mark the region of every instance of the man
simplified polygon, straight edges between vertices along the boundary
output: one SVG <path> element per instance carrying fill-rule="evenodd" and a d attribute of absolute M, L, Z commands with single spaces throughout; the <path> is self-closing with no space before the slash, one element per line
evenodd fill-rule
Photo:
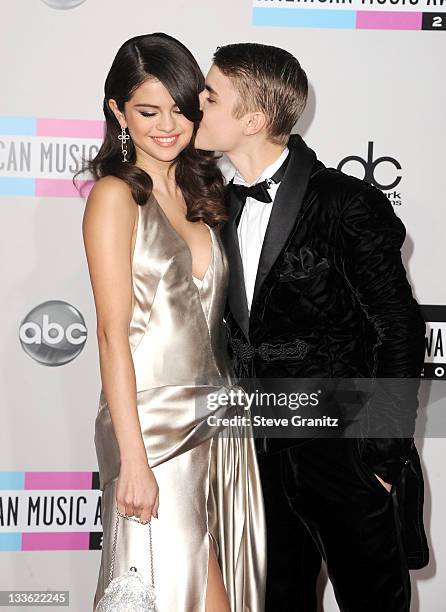
<path fill-rule="evenodd" d="M 222 232 L 230 267 L 226 321 L 237 374 L 262 379 L 321 379 L 358 378 L 408 380 L 419 380 L 423 365 L 425 325 L 409 285 L 400 252 L 406 231 L 384 194 L 367 183 L 324 165 L 298 135 L 289 135 L 306 106 L 308 80 L 297 59 L 280 48 L 251 43 L 218 47 L 202 95 L 203 119 L 195 139 L 197 148 L 224 152 L 237 170 L 227 189 L 229 218 Z M 428 563 L 428 550 L 422 520 L 423 478 L 416 448 L 402 421 L 413 423 L 417 408 L 416 388 L 408 398 L 398 386 L 371 406 L 367 419 L 387 419 L 392 436 L 369 436 L 362 422 L 359 437 L 264 438 L 256 440 L 268 528 L 267 612 L 311 612 L 317 609 L 315 585 L 323 556 L 339 607 L 346 612 L 408 612 L 410 604 L 409 568 L 420 568 Z"/>

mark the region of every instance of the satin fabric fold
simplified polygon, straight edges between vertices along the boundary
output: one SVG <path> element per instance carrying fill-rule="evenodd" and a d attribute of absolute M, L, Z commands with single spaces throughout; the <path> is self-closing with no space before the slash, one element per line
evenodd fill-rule
<path fill-rule="evenodd" d="M 214 541 L 232 612 L 263 612 L 266 574 L 266 531 L 263 500 L 252 431 L 240 418 L 250 416 L 243 399 L 231 406 L 218 401 L 230 391 L 242 391 L 235 381 L 226 347 L 222 320 L 228 280 L 227 260 L 217 231 L 209 227 L 212 240 L 212 259 L 202 283 L 198 286 L 193 282 L 191 253 L 183 239 L 176 233 L 159 204 L 152 196 L 147 205 L 139 208 L 138 224 L 132 262 L 134 297 L 133 313 L 129 334 L 137 386 L 137 411 L 148 459 L 159 486 L 159 519 L 152 519 L 152 530 L 156 594 L 160 612 L 204 612 L 210 539 Z M 103 546 L 96 598 L 100 598 L 108 583 L 116 509 L 116 488 L 120 467 L 120 455 L 105 394 L 102 390 L 95 425 L 95 440 L 102 497 Z M 133 565 L 149 578 L 149 546 L 147 526 L 120 519 L 114 577 L 125 572 Z M 216 427 L 208 421 L 210 416 L 233 419 L 233 425 Z"/>

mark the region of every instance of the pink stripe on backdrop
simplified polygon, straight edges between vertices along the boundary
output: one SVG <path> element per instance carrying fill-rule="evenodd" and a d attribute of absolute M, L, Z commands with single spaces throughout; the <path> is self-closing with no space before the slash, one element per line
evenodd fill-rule
<path fill-rule="evenodd" d="M 84 138 L 94 138 L 103 139 L 104 121 L 94 120 L 66 119 L 52 119 L 36 118 L 36 136 L 46 136 Z"/>
<path fill-rule="evenodd" d="M 356 20 L 356 29 L 382 29 L 405 30 L 422 30 L 422 13 L 414 12 L 395 12 L 373 11 L 357 11 Z"/>
<path fill-rule="evenodd" d="M 79 180 L 78 185 L 81 191 L 80 193 L 73 184 L 72 179 L 35 179 L 35 195 L 43 197 L 47 196 L 50 197 L 86 197 L 91 189 L 94 183 L 92 180 L 84 181 Z"/>
<path fill-rule="evenodd" d="M 90 535 L 88 532 L 42 532 L 26 533 L 22 533 L 22 551 L 31 550 L 88 550 Z"/>
<path fill-rule="evenodd" d="M 24 489 L 30 490 L 49 489 L 47 490 L 58 489 L 67 489 L 71 490 L 80 489 L 91 489 L 92 485 L 92 472 L 59 472 L 25 472 L 25 484 Z"/>

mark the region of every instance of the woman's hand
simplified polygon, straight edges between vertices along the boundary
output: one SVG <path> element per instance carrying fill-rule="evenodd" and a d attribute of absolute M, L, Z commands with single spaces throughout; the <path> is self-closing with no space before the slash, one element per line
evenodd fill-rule
<path fill-rule="evenodd" d="M 159 491 L 157 482 L 152 470 L 146 461 L 133 461 L 130 463 L 121 463 L 121 468 L 117 484 L 116 501 L 118 510 L 130 516 L 136 516 L 143 522 L 147 522 L 152 516 L 158 519 L 159 495 Z"/>

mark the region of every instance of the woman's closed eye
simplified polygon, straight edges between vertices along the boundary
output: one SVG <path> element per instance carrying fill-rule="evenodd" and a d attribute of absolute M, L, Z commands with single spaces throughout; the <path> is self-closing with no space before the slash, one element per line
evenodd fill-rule
<path fill-rule="evenodd" d="M 153 117 L 157 114 L 156 112 L 140 111 L 139 111 L 142 116 L 145 117 Z M 184 114 L 178 109 L 171 111 L 176 114 Z"/>

